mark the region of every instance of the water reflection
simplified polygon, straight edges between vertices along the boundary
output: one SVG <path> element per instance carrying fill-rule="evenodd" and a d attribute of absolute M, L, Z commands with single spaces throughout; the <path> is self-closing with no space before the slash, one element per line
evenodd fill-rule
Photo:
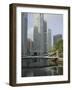
<path fill-rule="evenodd" d="M 30 76 L 28 77 L 35 76 L 45 76 L 58 75 L 63 75 L 63 69 L 62 64 L 59 64 L 54 61 L 54 59 L 45 59 L 47 58 L 43 59 L 38 59 L 40 58 L 36 59 L 38 58 L 30 59 L 26 59 L 26 58 L 22 60 L 22 77 L 25 77 Z"/>

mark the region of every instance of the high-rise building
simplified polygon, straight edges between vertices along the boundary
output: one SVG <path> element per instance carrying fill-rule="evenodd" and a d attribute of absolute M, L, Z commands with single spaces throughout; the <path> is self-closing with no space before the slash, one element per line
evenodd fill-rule
<path fill-rule="evenodd" d="M 58 41 L 61 40 L 62 40 L 62 35 L 60 34 L 58 34 L 54 36 L 53 39 L 53 46 L 55 46 Z"/>
<path fill-rule="evenodd" d="M 23 58 L 26 54 L 27 56 L 27 29 L 28 25 L 27 27 L 28 23 L 28 20 L 27 13 L 22 13 L 21 16 L 22 25 L 21 23 L 22 27 L 21 25 L 22 29 L 21 27 L 21 39 L 22 37 L 21 42 L 21 48 L 22 46 L 21 53 L 23 54 L 21 54 Z"/>
<path fill-rule="evenodd" d="M 44 32 L 44 25 L 45 27 L 44 20 L 44 15 L 42 14 L 40 14 L 40 55 L 43 55 L 45 51 L 44 48 L 45 48 L 44 43 L 44 37 L 45 39 Z"/>
<path fill-rule="evenodd" d="M 39 13 L 35 13 L 34 15 L 33 13 L 33 27 L 37 27 L 38 28 L 38 32 L 40 32 L 40 14 Z"/>
<path fill-rule="evenodd" d="M 34 35 L 33 33 L 34 37 L 33 35 L 34 39 L 33 47 L 34 49 L 34 53 L 37 53 L 39 55 L 41 52 L 41 45 L 40 47 L 41 41 L 41 20 L 40 22 L 41 18 L 40 20 L 40 14 L 33 14 L 33 18 L 34 22 L 33 24 L 34 28 Z"/>
<path fill-rule="evenodd" d="M 34 34 L 33 38 L 34 36 L 33 46 L 34 54 L 35 52 L 38 56 L 40 52 L 40 33 L 38 31 L 38 27 L 36 26 L 34 26 L 34 32 L 33 36 Z"/>
<path fill-rule="evenodd" d="M 48 53 L 47 42 L 47 23 L 44 19 L 43 22 L 43 43 L 44 51 L 43 49 L 44 55 Z"/>
<path fill-rule="evenodd" d="M 52 43 L 51 34 L 51 29 L 48 29 L 48 36 L 47 40 L 48 38 L 47 45 L 48 51 L 51 51 L 52 47 Z"/>
<path fill-rule="evenodd" d="M 35 51 L 39 52 L 41 54 L 39 55 L 44 55 L 48 53 L 48 38 L 47 40 L 48 36 L 47 25 L 47 23 L 44 19 L 44 14 L 34 14 L 34 47 Z"/>

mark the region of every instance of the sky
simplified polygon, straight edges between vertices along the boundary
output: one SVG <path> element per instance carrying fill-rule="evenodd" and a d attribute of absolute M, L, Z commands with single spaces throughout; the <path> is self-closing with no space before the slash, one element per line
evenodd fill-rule
<path fill-rule="evenodd" d="M 48 14 L 48 20 L 47 18 L 48 24 L 48 28 L 51 29 L 52 35 L 61 34 L 63 35 L 63 15 L 61 14 Z"/>
<path fill-rule="evenodd" d="M 53 36 L 57 34 L 62 34 L 63 36 L 63 15 L 61 14 L 52 14 L 48 13 L 46 16 L 45 20 L 47 21 L 48 29 L 51 29 L 52 41 L 53 44 Z M 32 13 L 28 13 L 28 38 L 32 39 L 33 41 L 33 14 Z"/>

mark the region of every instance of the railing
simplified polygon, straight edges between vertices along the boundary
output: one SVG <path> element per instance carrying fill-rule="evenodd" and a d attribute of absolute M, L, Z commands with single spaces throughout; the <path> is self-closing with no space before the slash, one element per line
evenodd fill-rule
<path fill-rule="evenodd" d="M 54 66 L 57 65 L 61 62 L 63 63 L 63 58 L 58 58 L 58 57 L 48 57 L 48 56 L 44 56 L 44 57 L 43 56 L 27 56 L 27 57 L 22 58 L 22 62 L 24 62 L 25 63 L 26 62 L 28 67 L 30 66 L 30 67 L 33 67 L 33 65 L 32 64 L 34 64 L 36 68 L 37 67 L 38 68 L 38 66 L 40 67 L 49 67 L 54 65 Z M 43 62 L 43 65 L 40 65 L 40 66 L 38 65 L 39 63 L 42 64 L 42 62 L 40 62 L 44 60 L 44 62 L 48 62 L 44 64 Z M 35 60 L 36 62 L 33 62 Z M 31 64 L 31 65 L 28 64 Z M 48 63 L 49 63 L 49 64 Z M 32 66 L 31 65 L 32 65 Z"/>

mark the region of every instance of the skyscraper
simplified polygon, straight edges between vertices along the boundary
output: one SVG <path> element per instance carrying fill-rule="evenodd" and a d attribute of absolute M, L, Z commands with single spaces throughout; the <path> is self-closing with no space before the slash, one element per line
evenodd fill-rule
<path fill-rule="evenodd" d="M 46 20 L 44 20 L 44 14 L 33 14 L 34 16 L 34 48 L 36 52 L 36 49 L 38 53 L 39 51 L 40 55 L 44 55 L 48 53 L 48 38 L 47 40 L 48 37 L 47 24 Z M 50 38 L 49 37 L 49 39 L 50 39 Z"/>
<path fill-rule="evenodd" d="M 44 37 L 45 39 L 44 32 L 44 24 L 45 26 L 44 21 L 44 15 L 42 14 L 40 14 L 40 55 L 43 55 L 45 51 L 44 48 L 45 48 L 44 43 Z"/>
<path fill-rule="evenodd" d="M 48 51 L 51 51 L 52 45 L 51 33 L 51 29 L 48 29 L 48 39 L 47 37 L 48 40 L 47 45 Z"/>
<path fill-rule="evenodd" d="M 33 27 L 37 27 L 38 28 L 38 32 L 40 32 L 40 14 L 39 13 L 35 13 L 34 15 L 33 13 Z"/>
<path fill-rule="evenodd" d="M 21 27 L 21 39 L 22 37 L 21 42 L 21 48 L 22 46 L 21 53 L 23 54 L 21 54 L 23 58 L 26 54 L 27 56 L 27 29 L 28 25 L 27 27 L 28 23 L 28 20 L 27 13 L 22 13 L 21 16 L 22 25 L 21 23 L 22 27 L 21 25 L 22 29 Z"/>
<path fill-rule="evenodd" d="M 47 45 L 47 23 L 44 19 L 43 22 L 43 44 L 44 50 L 44 54 L 47 54 L 48 53 L 47 48 L 48 50 Z"/>
<path fill-rule="evenodd" d="M 34 26 L 34 35 L 33 33 L 34 37 L 33 47 L 34 53 L 36 53 L 38 56 L 40 52 L 40 33 L 38 31 L 38 27 L 36 26 Z"/>
<path fill-rule="evenodd" d="M 40 35 L 39 37 L 40 31 L 40 14 L 39 13 L 35 13 L 34 15 L 33 13 L 33 25 L 34 29 L 33 36 L 34 41 L 33 42 L 33 46 L 34 54 L 35 52 L 38 56 L 39 55 L 40 49 L 40 40 L 39 42 L 40 38 Z"/>

